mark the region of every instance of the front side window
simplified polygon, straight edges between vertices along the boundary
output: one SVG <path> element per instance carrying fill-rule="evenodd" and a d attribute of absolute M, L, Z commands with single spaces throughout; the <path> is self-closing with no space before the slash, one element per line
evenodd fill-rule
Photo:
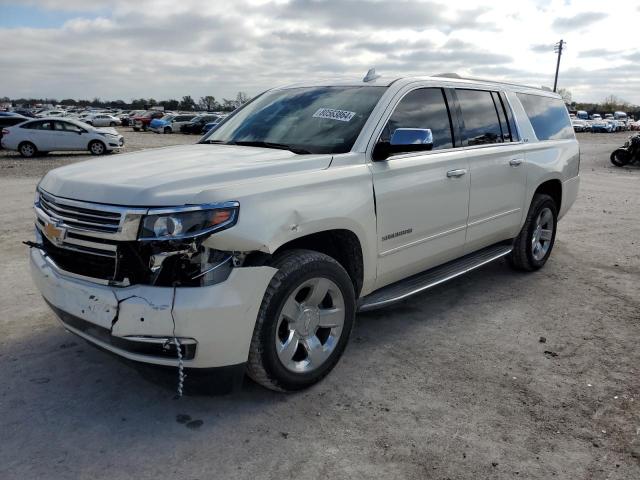
<path fill-rule="evenodd" d="M 575 135 L 567 111 L 562 99 L 558 98 L 529 94 L 517 93 L 517 96 L 521 103 L 530 121 L 538 140 L 574 139 Z"/>
<path fill-rule="evenodd" d="M 464 126 L 462 134 L 464 143 L 470 146 L 498 143 L 503 142 L 502 131 L 496 108 L 491 92 L 487 91 L 477 90 L 456 89 L 456 93 L 461 109 Z"/>
<path fill-rule="evenodd" d="M 298 153 L 345 153 L 350 151 L 364 124 L 387 87 L 372 86 L 323 87 L 303 87 L 278 90 L 265 93 L 247 104 L 202 140 L 203 143 L 219 143 L 245 145 L 272 148 L 286 148 Z"/>
<path fill-rule="evenodd" d="M 394 131 L 399 128 L 430 129 L 433 137 L 433 145 L 432 150 L 452 148 L 453 144 L 452 132 L 449 112 L 442 88 L 422 88 L 410 92 L 398 104 L 382 132 L 379 141 L 383 143 L 389 142 Z"/>

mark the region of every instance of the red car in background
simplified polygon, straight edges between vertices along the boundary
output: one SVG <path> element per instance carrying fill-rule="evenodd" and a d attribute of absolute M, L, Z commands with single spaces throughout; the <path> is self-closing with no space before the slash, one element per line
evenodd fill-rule
<path fill-rule="evenodd" d="M 152 120 L 158 118 L 162 118 L 167 113 L 163 111 L 153 110 L 152 111 L 148 111 L 141 115 L 134 116 L 133 119 L 132 126 L 134 131 L 141 131 L 139 130 L 147 131 Z"/>

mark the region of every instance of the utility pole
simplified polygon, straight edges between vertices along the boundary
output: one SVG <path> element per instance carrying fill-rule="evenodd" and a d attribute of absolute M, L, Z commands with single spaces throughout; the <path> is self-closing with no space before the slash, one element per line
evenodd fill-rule
<path fill-rule="evenodd" d="M 558 54 L 557 58 L 557 62 L 555 75 L 554 86 L 553 91 L 556 92 L 557 90 L 557 85 L 559 69 L 560 61 L 564 45 L 566 45 L 566 41 L 565 43 L 562 39 L 559 42 L 554 45 L 554 52 Z"/>

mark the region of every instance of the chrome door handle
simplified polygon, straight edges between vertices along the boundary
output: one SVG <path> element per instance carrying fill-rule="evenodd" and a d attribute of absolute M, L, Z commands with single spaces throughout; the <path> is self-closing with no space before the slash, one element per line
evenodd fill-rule
<path fill-rule="evenodd" d="M 453 170 L 447 171 L 447 174 L 446 174 L 448 178 L 456 177 L 460 177 L 466 174 L 468 170 L 464 169 L 457 169 Z"/>
<path fill-rule="evenodd" d="M 509 165 L 513 167 L 516 167 L 522 164 L 523 162 L 524 161 L 520 158 L 514 158 L 509 161 Z"/>

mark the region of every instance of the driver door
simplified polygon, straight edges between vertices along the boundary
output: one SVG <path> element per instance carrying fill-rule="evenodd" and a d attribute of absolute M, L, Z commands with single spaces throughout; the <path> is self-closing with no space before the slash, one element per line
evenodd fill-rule
<path fill-rule="evenodd" d="M 371 162 L 377 212 L 378 246 L 378 269 L 376 289 L 461 256 L 464 250 L 469 205 L 470 177 L 468 173 L 468 160 L 465 152 L 454 148 L 453 135 L 453 125 L 444 91 L 440 88 L 419 88 L 406 94 L 396 106 L 381 134 L 378 143 L 388 142 L 397 128 L 431 129 L 433 138 L 433 145 L 431 151 L 397 153 L 385 159 Z"/>

